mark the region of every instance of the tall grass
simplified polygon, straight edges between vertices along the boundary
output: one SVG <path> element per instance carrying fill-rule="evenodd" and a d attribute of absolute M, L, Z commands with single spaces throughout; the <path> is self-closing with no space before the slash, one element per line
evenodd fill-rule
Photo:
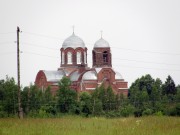
<path fill-rule="evenodd" d="M 0 135 L 132 135 L 180 135 L 180 118 L 178 117 L 159 117 L 153 116 L 137 118 L 131 117 L 127 118 L 123 118 L 111 119 L 95 117 L 91 118 L 85 118 L 73 116 L 65 116 L 67 117 L 59 118 L 35 119 L 29 118 L 21 120 L 14 118 L 15 119 L 12 118 L 0 119 Z"/>

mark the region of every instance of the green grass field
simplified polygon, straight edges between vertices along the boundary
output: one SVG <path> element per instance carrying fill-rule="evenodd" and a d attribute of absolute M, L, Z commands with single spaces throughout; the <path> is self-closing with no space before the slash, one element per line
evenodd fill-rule
<path fill-rule="evenodd" d="M 21 120 L 20 120 L 16 118 L 12 118 L 0 119 L 0 135 L 132 135 L 180 135 L 180 118 L 178 117 L 158 117 L 154 116 L 137 118 L 131 117 L 127 118 L 123 118 L 111 119 L 94 117 L 92 118 L 85 118 L 73 116 L 65 116 L 67 117 L 60 118 L 56 118 L 36 119 L 28 118 Z"/>

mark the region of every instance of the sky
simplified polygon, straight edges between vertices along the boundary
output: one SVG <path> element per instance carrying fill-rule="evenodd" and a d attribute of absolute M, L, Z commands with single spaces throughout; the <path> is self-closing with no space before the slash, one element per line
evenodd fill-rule
<path fill-rule="evenodd" d="M 62 46 L 64 40 L 71 35 L 73 31 L 72 26 L 75 26 L 74 33 L 83 40 L 88 50 L 88 54 L 87 58 L 89 67 L 92 67 L 92 55 L 91 55 L 94 44 L 101 37 L 100 30 L 104 31 L 102 35 L 105 40 L 109 42 L 112 54 L 112 64 L 114 69 L 122 74 L 123 78 L 128 82 L 128 86 L 138 78 L 149 73 L 154 79 L 159 78 L 164 82 L 169 74 L 172 77 L 176 85 L 180 83 L 180 0 L 0 0 L 0 79 L 5 79 L 7 74 L 10 77 L 14 77 L 17 83 L 17 66 L 16 47 L 17 36 L 16 34 L 17 26 L 19 26 L 21 31 L 20 36 L 20 61 L 21 85 L 24 87 L 34 83 L 36 75 L 39 70 L 57 70 L 60 66 L 60 49 Z"/>

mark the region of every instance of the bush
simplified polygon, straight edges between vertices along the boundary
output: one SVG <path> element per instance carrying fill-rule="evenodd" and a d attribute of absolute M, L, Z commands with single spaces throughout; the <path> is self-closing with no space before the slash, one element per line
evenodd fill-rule
<path fill-rule="evenodd" d="M 136 109 L 134 112 L 134 116 L 137 117 L 141 117 L 142 115 L 142 110 L 140 109 Z"/>
<path fill-rule="evenodd" d="M 147 116 L 152 114 L 153 112 L 153 110 L 151 109 L 147 109 L 143 111 L 142 114 L 143 116 Z"/>
<path fill-rule="evenodd" d="M 157 116 L 163 116 L 163 115 L 162 111 L 159 111 L 154 114 Z"/>
<path fill-rule="evenodd" d="M 133 114 L 134 110 L 134 107 L 133 106 L 129 104 L 129 105 L 126 106 L 121 108 L 120 111 L 121 116 L 126 117 L 131 116 L 129 115 Z"/>
<path fill-rule="evenodd" d="M 177 103 L 176 108 L 176 115 L 179 116 L 180 116 L 180 103 Z"/>
<path fill-rule="evenodd" d="M 4 118 L 7 117 L 7 113 L 4 111 L 0 111 L 0 118 Z"/>

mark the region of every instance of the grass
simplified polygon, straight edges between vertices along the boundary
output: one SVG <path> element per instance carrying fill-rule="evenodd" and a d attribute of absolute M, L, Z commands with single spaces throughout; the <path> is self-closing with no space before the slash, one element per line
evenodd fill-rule
<path fill-rule="evenodd" d="M 0 135 L 132 135 L 180 135 L 180 118 L 178 117 L 159 117 L 153 116 L 137 118 L 132 117 L 126 118 L 109 119 L 100 117 L 86 118 L 79 117 L 73 116 L 65 116 L 67 117 L 59 118 L 36 119 L 30 118 L 20 120 L 16 118 L 10 118 L 0 119 Z"/>

